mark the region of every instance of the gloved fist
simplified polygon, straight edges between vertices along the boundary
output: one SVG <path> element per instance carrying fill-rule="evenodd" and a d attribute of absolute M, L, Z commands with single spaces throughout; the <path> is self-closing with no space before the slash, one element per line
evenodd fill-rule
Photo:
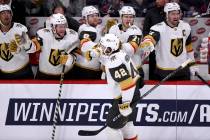
<path fill-rule="evenodd" d="M 15 34 L 15 40 L 18 45 L 21 45 L 23 43 L 23 39 L 21 35 L 17 34 Z"/>
<path fill-rule="evenodd" d="M 20 51 L 20 49 L 16 43 L 15 40 L 12 40 L 9 45 L 9 48 L 10 52 L 15 52 L 15 53 Z"/>
<path fill-rule="evenodd" d="M 198 72 L 199 72 L 199 67 L 196 65 L 190 67 L 190 72 L 192 76 L 195 76 L 195 73 Z"/>
<path fill-rule="evenodd" d="M 64 63 L 65 65 L 68 59 L 68 55 L 60 55 L 60 64 L 64 65 Z"/>
<path fill-rule="evenodd" d="M 151 46 L 151 49 L 153 47 L 154 49 L 154 45 L 150 39 L 144 39 L 140 44 L 140 48 L 146 48 Z"/>
<path fill-rule="evenodd" d="M 99 57 L 101 53 L 99 49 L 95 48 L 94 48 L 90 50 L 85 53 L 85 56 L 88 61 L 92 60 L 94 58 L 98 58 Z"/>
<path fill-rule="evenodd" d="M 25 50 L 27 50 L 31 47 L 30 44 L 31 46 L 31 41 L 28 36 L 27 33 L 23 32 L 22 31 L 22 35 L 16 34 L 15 35 L 15 41 L 17 45 L 18 45 Z"/>
<path fill-rule="evenodd" d="M 149 39 L 145 39 L 142 43 L 141 41 L 140 47 L 143 51 L 142 59 L 143 59 L 149 55 L 155 48 L 154 49 L 154 45 Z"/>
<path fill-rule="evenodd" d="M 118 104 L 119 110 L 119 111 L 121 114 L 122 115 L 126 117 L 132 113 L 132 108 L 130 106 L 130 102 L 125 102 L 121 104 Z"/>

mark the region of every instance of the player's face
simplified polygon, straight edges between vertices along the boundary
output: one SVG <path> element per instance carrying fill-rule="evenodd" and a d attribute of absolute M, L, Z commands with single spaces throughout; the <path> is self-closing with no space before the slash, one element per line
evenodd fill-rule
<path fill-rule="evenodd" d="M 134 16 L 133 15 L 129 15 L 125 14 L 126 15 L 122 15 L 122 22 L 123 26 L 125 26 L 127 28 L 131 26 L 132 24 L 133 26 L 134 20 Z"/>
<path fill-rule="evenodd" d="M 66 25 L 64 24 L 58 24 L 60 25 L 56 25 L 55 29 L 57 34 L 60 38 L 63 38 L 65 36 L 66 32 Z"/>
<path fill-rule="evenodd" d="M 12 15 L 10 11 L 4 11 L 0 12 L 0 21 L 1 21 L 3 25 L 8 26 L 11 24 L 12 19 Z"/>
<path fill-rule="evenodd" d="M 99 14 L 95 13 L 95 14 L 88 15 L 87 19 L 87 23 L 92 26 L 95 27 L 98 25 L 99 21 Z"/>
<path fill-rule="evenodd" d="M 168 13 L 168 20 L 167 20 L 169 23 L 170 24 L 173 26 L 177 26 L 179 22 L 181 16 L 181 12 L 179 11 L 172 11 Z"/>

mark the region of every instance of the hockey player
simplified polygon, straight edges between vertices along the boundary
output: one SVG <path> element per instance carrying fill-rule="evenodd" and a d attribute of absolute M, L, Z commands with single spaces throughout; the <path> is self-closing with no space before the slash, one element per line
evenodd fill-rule
<path fill-rule="evenodd" d="M 141 52 L 139 47 L 141 40 L 142 36 L 142 32 L 137 26 L 133 24 L 134 22 L 135 14 L 135 10 L 130 6 L 123 6 L 119 12 L 120 16 L 122 22 L 118 24 L 114 25 L 110 28 L 109 32 L 118 36 L 123 44 L 122 43 L 122 48 L 131 58 L 138 69 L 139 72 L 143 80 L 144 76 L 144 73 L 142 68 L 140 67 L 141 63 Z"/>
<path fill-rule="evenodd" d="M 33 53 L 37 50 L 35 46 L 29 38 L 27 34 L 28 30 L 25 26 L 19 23 L 14 23 L 12 22 L 12 18 L 13 14 L 10 6 L 5 4 L 4 5 L 0 5 L 0 79 L 33 79 L 33 73 L 31 67 L 29 63 L 29 57 L 28 53 Z"/>
<path fill-rule="evenodd" d="M 112 107 L 109 112 L 107 120 L 107 124 L 110 130 L 110 132 L 116 132 L 119 130 L 121 131 L 124 139 L 127 140 L 137 140 L 137 135 L 135 131 L 134 132 L 134 127 L 132 119 L 133 115 L 133 110 L 137 104 L 133 102 L 137 100 L 141 97 L 140 96 L 139 85 L 142 85 L 138 83 L 141 82 L 140 77 L 137 70 L 130 57 L 130 56 L 120 49 L 121 47 L 121 43 L 119 39 L 116 35 L 112 34 L 105 34 L 105 36 L 101 38 L 99 45 L 99 46 L 101 53 L 100 59 L 101 63 L 105 66 L 105 70 L 107 78 L 107 82 L 110 89 L 110 92 L 113 92 L 114 101 Z M 108 135 L 109 139 L 117 139 L 112 137 L 113 136 L 111 133 Z M 113 119 L 120 115 L 119 114 L 123 115 L 119 118 L 117 119 Z"/>
<path fill-rule="evenodd" d="M 79 41 L 77 32 L 68 28 L 67 27 L 67 22 L 65 16 L 59 13 L 57 14 L 53 14 L 51 20 L 52 26 L 51 24 L 51 29 L 45 28 L 41 29 L 37 31 L 37 37 L 32 41 L 36 42 L 36 45 L 41 47 L 41 51 L 39 59 L 39 66 L 38 71 L 36 77 L 38 79 L 59 79 L 62 71 L 63 65 L 65 65 L 65 79 L 70 79 L 71 75 L 70 71 L 74 65 L 76 57 L 70 52 L 79 45 Z"/>
<path fill-rule="evenodd" d="M 170 72 L 174 71 L 177 67 L 188 59 L 190 58 L 193 62 L 194 60 L 194 52 L 192 47 L 191 38 L 191 28 L 189 24 L 181 20 L 180 19 L 181 16 L 180 7 L 177 3 L 167 3 L 164 8 L 164 11 L 166 15 L 166 20 L 151 27 L 149 34 L 145 36 L 141 44 L 141 47 L 145 49 L 145 51 L 150 51 L 151 48 L 152 50 L 156 44 L 155 51 L 156 49 L 156 61 L 157 61 L 155 73 L 158 79 L 159 80 L 160 80 L 167 76 Z M 197 66 L 193 66 L 189 68 L 187 67 L 182 70 L 179 72 L 173 77 L 170 79 L 177 80 L 190 80 L 190 72 L 193 76 L 194 75 L 196 70 L 197 72 L 198 70 Z"/>
<path fill-rule="evenodd" d="M 100 79 L 101 77 L 101 66 L 99 60 L 96 58 L 92 57 L 92 55 L 90 55 L 90 50 L 96 47 L 97 44 L 101 36 L 102 32 L 102 28 L 98 25 L 99 21 L 99 11 L 93 6 L 87 6 L 83 8 L 82 13 L 82 17 L 85 19 L 86 23 L 81 25 L 78 32 L 79 33 L 80 45 L 76 52 L 77 59 L 75 67 L 73 68 L 73 72 L 75 76 L 74 78 L 77 79 Z"/>

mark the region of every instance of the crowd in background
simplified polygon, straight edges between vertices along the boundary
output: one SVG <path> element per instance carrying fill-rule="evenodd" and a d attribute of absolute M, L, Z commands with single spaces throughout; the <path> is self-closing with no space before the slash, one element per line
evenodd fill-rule
<path fill-rule="evenodd" d="M 131 6 L 135 9 L 137 18 L 138 17 L 144 17 L 147 11 L 148 10 L 155 6 L 155 0 L 1 0 L 0 3 L 9 3 L 12 7 L 13 11 L 19 11 L 17 12 L 13 12 L 16 14 L 20 14 L 16 16 L 19 18 L 27 16 L 48 16 L 52 14 L 52 12 L 53 8 L 56 4 L 61 3 L 63 4 L 66 10 L 66 16 L 79 17 L 81 16 L 81 12 L 82 8 L 86 5 L 92 5 L 98 8 L 102 17 L 108 14 L 113 17 L 117 17 L 119 16 L 118 12 L 121 7 L 125 5 Z M 209 0 L 172 0 L 170 1 L 174 1 L 178 2 L 184 12 L 184 16 L 193 16 L 193 12 L 195 15 L 197 11 L 198 14 L 205 13 L 208 6 Z"/>

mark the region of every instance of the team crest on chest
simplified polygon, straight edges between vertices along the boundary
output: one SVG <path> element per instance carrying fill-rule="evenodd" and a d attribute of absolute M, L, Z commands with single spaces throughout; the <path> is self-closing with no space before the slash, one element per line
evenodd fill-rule
<path fill-rule="evenodd" d="M 171 42 L 171 54 L 177 57 L 182 54 L 183 50 L 183 39 L 182 38 L 178 38 L 176 39 L 172 39 Z"/>
<path fill-rule="evenodd" d="M 49 63 L 50 63 L 54 66 L 56 66 L 60 64 L 60 57 L 61 51 L 60 51 L 56 49 L 51 49 L 50 55 L 49 58 Z"/>
<path fill-rule="evenodd" d="M 8 62 L 9 61 L 13 58 L 13 56 L 11 52 L 9 51 L 8 44 L 4 43 L 0 45 L 0 57 L 4 60 Z"/>

